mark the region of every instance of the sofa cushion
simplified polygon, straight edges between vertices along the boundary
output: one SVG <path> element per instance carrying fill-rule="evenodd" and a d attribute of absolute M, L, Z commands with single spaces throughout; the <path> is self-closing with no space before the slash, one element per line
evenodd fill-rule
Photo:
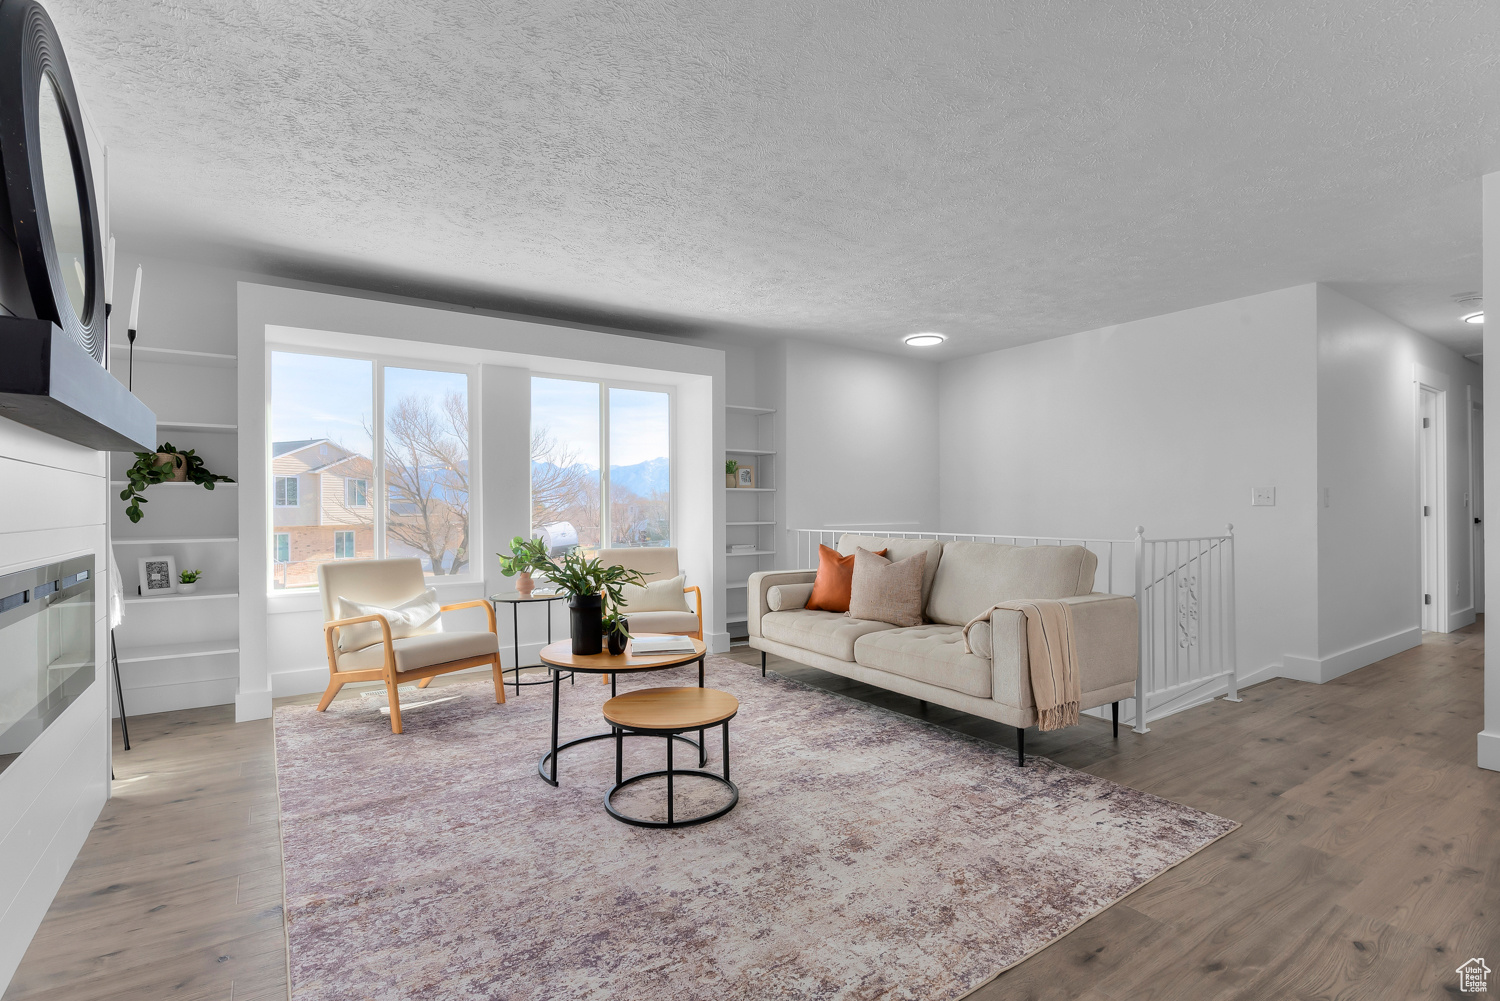
<path fill-rule="evenodd" d="M 837 551 L 820 543 L 818 551 L 819 564 L 810 596 L 804 604 L 806 608 L 840 613 L 849 611 L 854 563 L 854 554 L 841 554 Z M 878 553 L 884 557 L 886 551 L 882 549 Z"/>
<path fill-rule="evenodd" d="M 812 592 L 813 584 L 793 584 L 773 585 L 767 590 L 766 603 L 769 611 L 795 610 L 805 607 Z"/>
<path fill-rule="evenodd" d="M 1002 544 L 958 541 L 946 543 L 927 604 L 927 615 L 932 621 L 961 626 L 998 603 L 1023 598 L 1063 598 L 1091 593 L 1097 566 L 1097 556 L 1085 547 L 1043 545 L 1023 547 Z"/>
<path fill-rule="evenodd" d="M 688 611 L 659 611 L 633 612 L 626 608 L 627 628 L 633 633 L 697 633 L 699 629 L 699 621 L 696 613 Z"/>
<path fill-rule="evenodd" d="M 895 562 L 860 547 L 856 552 L 849 610 L 851 618 L 887 622 L 899 627 L 915 626 L 922 623 L 921 587 L 926 556 L 923 552 Z"/>
<path fill-rule="evenodd" d="M 849 618 L 846 614 L 816 610 L 800 609 L 768 613 L 761 617 L 761 632 L 765 638 L 841 660 L 853 662 L 855 642 L 864 635 L 895 628 L 887 623 Z"/>
<path fill-rule="evenodd" d="M 499 649 L 496 633 L 484 632 L 444 632 L 423 634 L 393 640 L 392 646 L 394 650 L 397 672 L 403 672 L 497 653 Z M 338 655 L 338 666 L 341 671 L 383 668 L 385 652 L 384 642 L 381 642 L 350 653 Z"/>
<path fill-rule="evenodd" d="M 935 540 L 876 537 L 846 534 L 839 539 L 838 550 L 841 554 L 853 556 L 857 548 L 864 548 L 873 552 L 884 550 L 887 558 L 894 562 L 906 559 L 920 552 L 927 554 L 924 571 L 922 596 L 924 615 L 930 616 L 926 611 L 934 579 L 943 551 L 943 544 Z"/>
<path fill-rule="evenodd" d="M 861 665 L 980 698 L 991 698 L 992 674 L 990 660 L 965 652 L 961 626 L 927 624 L 867 634 L 859 638 L 854 645 L 856 662 Z"/>

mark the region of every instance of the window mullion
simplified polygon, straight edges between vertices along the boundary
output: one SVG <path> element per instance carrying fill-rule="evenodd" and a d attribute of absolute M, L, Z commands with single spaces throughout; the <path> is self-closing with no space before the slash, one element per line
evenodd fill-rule
<path fill-rule="evenodd" d="M 384 412 L 384 363 L 377 359 L 372 363 L 372 425 L 372 463 L 376 501 L 372 504 L 373 548 L 375 558 L 386 558 L 386 526 L 388 490 L 385 483 Z"/>
<path fill-rule="evenodd" d="M 607 383 L 601 381 L 599 385 L 600 399 L 600 493 L 600 549 L 611 548 L 613 539 L 610 498 L 610 479 L 609 475 L 610 461 L 609 393 Z"/>

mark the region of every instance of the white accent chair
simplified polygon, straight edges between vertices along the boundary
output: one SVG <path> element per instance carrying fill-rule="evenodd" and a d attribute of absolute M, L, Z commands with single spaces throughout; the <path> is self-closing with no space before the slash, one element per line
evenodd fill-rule
<path fill-rule="evenodd" d="M 597 556 L 604 566 L 620 566 L 641 572 L 648 582 L 671 579 L 679 574 L 678 551 L 675 547 L 635 547 L 598 550 Z M 628 625 L 631 632 L 681 634 L 703 640 L 703 606 L 700 586 L 684 586 L 683 594 L 694 594 L 696 612 L 668 611 L 654 611 L 631 614 L 626 606 Z"/>
<path fill-rule="evenodd" d="M 461 632 L 441 631 L 393 639 L 387 618 L 378 614 L 338 619 L 338 598 L 389 608 L 422 594 L 428 586 L 419 558 L 398 558 L 377 560 L 342 560 L 324 563 L 318 569 L 330 680 L 317 708 L 324 712 L 346 683 L 365 681 L 384 681 L 388 695 L 392 733 L 403 732 L 397 684 L 415 680 L 425 689 L 434 676 L 491 664 L 497 704 L 506 702 L 494 608 L 488 600 L 479 599 L 440 606 L 443 612 L 473 607 L 486 609 L 488 632 Z M 353 651 L 338 651 L 337 635 L 339 628 L 378 621 L 383 640 Z"/>

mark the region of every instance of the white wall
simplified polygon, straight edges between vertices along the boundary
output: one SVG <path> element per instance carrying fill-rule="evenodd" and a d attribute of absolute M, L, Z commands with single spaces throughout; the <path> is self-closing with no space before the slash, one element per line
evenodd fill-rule
<path fill-rule="evenodd" d="M 941 530 L 1127 539 L 1144 523 L 1149 537 L 1183 537 L 1218 534 L 1234 523 L 1239 618 L 1237 659 L 1242 678 L 1279 670 L 1286 655 L 1314 656 L 1318 648 L 1316 572 L 1316 369 L 1315 286 L 1308 285 L 1207 306 L 946 363 L 941 369 Z M 1250 507 L 1251 490 L 1258 485 L 1276 487 L 1275 507 Z"/>
<path fill-rule="evenodd" d="M 1469 404 L 1480 401 L 1482 382 L 1479 366 L 1374 310 L 1331 289 L 1317 287 L 1318 346 L 1318 470 L 1320 487 L 1329 492 L 1318 508 L 1319 647 L 1317 660 L 1300 663 L 1288 675 L 1321 682 L 1421 643 L 1421 626 L 1416 441 L 1418 420 L 1415 375 L 1446 390 L 1447 519 L 1446 578 L 1449 628 L 1459 628 L 1475 620 L 1470 574 L 1472 516 L 1465 503 L 1469 488 Z"/>
<path fill-rule="evenodd" d="M 95 682 L 0 774 L 0 992 L 9 981 L 109 794 L 110 741 L 107 670 L 107 587 L 95 587 Z M 0 574 L 7 574 L 71 556 L 94 552 L 97 583 L 106 579 L 108 557 L 105 532 L 106 453 L 94 452 L 0 417 L 0 473 L 13 488 L 0 493 Z"/>
<path fill-rule="evenodd" d="M 1500 172 L 1484 175 L 1482 209 L 1483 241 L 1483 294 L 1488 303 L 1500 303 Z M 1478 735 L 1478 762 L 1481 767 L 1500 771 L 1500 644 L 1486 648 L 1484 674 L 1484 730 Z M 1487 507 L 1500 504 L 1500 402 L 1485 404 L 1484 446 L 1485 486 L 1483 493 Z M 1490 529 L 1485 538 L 1485 576 L 1486 606 L 1492 605 L 1495 599 L 1489 596 L 1500 596 L 1500 532 L 1486 512 L 1485 520 Z M 1484 356 L 1491 359 L 1500 359 L 1500 323 L 1487 321 L 1484 332 Z"/>
<path fill-rule="evenodd" d="M 785 524 L 788 529 L 870 526 L 935 530 L 939 514 L 938 365 L 917 359 L 790 340 L 784 343 L 784 386 Z"/>

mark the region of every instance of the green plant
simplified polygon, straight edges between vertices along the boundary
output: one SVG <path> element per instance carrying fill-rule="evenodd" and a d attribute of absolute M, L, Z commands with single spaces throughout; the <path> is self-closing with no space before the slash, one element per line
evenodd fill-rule
<path fill-rule="evenodd" d="M 602 633 L 607 637 L 612 633 L 618 632 L 629 638 L 631 634 L 628 628 L 627 617 L 618 607 L 612 607 L 601 616 Z"/>
<path fill-rule="evenodd" d="M 735 460 L 726 460 L 725 467 L 727 475 L 734 475 L 739 467 L 739 463 Z"/>
<path fill-rule="evenodd" d="M 601 595 L 605 614 L 618 616 L 623 600 L 623 587 L 628 584 L 645 586 L 644 573 L 616 565 L 607 567 L 597 557 L 591 558 L 580 548 L 575 548 L 556 561 L 548 560 L 547 575 L 560 590 L 572 596 Z"/>
<path fill-rule="evenodd" d="M 184 570 L 179 573 L 180 582 L 184 584 L 189 584 L 196 583 L 201 575 L 201 570 Z"/>
<path fill-rule="evenodd" d="M 139 505 L 147 502 L 143 492 L 151 485 L 174 480 L 175 464 L 171 457 L 164 461 L 157 458 L 159 453 L 179 456 L 185 469 L 187 481 L 200 485 L 209 490 L 214 489 L 215 482 L 234 482 L 230 477 L 211 473 L 193 449 L 179 451 L 169 443 L 163 443 L 157 452 L 136 452 L 136 462 L 126 470 L 127 485 L 120 495 L 120 500 L 127 501 L 126 516 L 134 523 L 139 522 L 143 515 Z"/>
<path fill-rule="evenodd" d="M 546 543 L 541 539 L 526 540 L 518 535 L 511 540 L 511 555 L 496 553 L 502 574 L 507 577 L 522 573 L 548 570 L 552 565 L 548 557 Z"/>

